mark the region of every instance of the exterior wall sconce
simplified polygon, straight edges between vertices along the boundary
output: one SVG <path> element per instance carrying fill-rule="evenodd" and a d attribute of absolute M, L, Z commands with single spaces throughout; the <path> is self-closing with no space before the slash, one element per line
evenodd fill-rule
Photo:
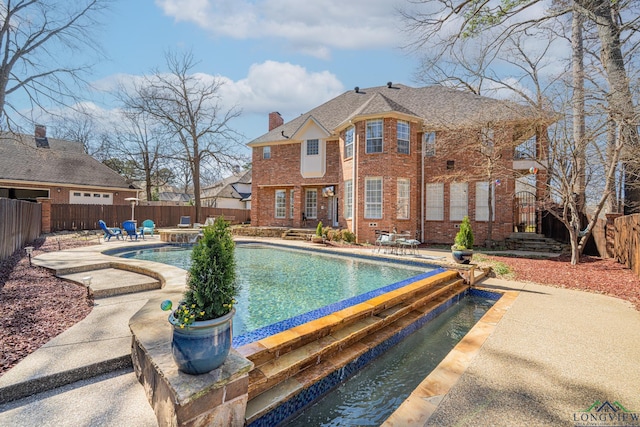
<path fill-rule="evenodd" d="M 61 192 L 61 188 L 59 187 L 56 189 L 57 193 L 60 193 Z"/>
<path fill-rule="evenodd" d="M 34 247 L 32 246 L 31 246 L 24 247 L 29 259 L 29 263 L 30 267 L 32 266 L 32 262 L 31 260 L 32 254 Z"/>

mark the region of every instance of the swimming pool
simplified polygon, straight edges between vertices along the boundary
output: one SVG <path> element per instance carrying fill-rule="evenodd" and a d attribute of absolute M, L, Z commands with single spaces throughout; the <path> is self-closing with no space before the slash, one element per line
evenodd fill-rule
<path fill-rule="evenodd" d="M 420 279 L 439 273 L 444 269 L 418 263 L 411 264 L 384 262 L 374 257 L 360 256 L 347 256 L 310 250 L 293 249 L 275 245 L 242 243 L 236 245 L 237 275 L 241 288 L 233 324 L 233 346 L 237 347 L 299 325 L 406 285 Z M 118 256 L 160 262 L 185 269 L 189 268 L 191 251 L 189 247 L 165 246 L 160 248 L 147 248 L 117 254 Z"/>

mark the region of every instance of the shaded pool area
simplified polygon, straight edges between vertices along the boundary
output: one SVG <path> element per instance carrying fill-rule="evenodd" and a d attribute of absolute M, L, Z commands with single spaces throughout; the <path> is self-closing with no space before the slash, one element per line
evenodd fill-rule
<path fill-rule="evenodd" d="M 242 288 L 236 307 L 237 311 L 233 326 L 233 346 L 237 347 L 294 327 L 401 287 L 413 282 L 443 271 L 443 269 L 417 262 L 391 262 L 364 255 L 349 256 L 333 252 L 291 248 L 286 246 L 273 244 L 239 243 L 236 247 L 237 274 Z M 123 257 L 155 261 L 185 269 L 189 268 L 191 250 L 188 246 L 167 245 L 159 248 L 141 248 L 131 251 L 109 254 Z"/>

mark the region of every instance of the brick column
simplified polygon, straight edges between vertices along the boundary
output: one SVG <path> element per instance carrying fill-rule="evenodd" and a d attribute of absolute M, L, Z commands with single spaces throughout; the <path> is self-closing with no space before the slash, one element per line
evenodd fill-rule
<path fill-rule="evenodd" d="M 41 205 L 41 231 L 43 234 L 51 232 L 51 198 L 37 198 L 37 202 Z"/>

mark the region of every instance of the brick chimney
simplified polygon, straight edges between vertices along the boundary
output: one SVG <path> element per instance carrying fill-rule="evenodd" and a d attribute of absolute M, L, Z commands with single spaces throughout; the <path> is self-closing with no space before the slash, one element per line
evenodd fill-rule
<path fill-rule="evenodd" d="M 279 112 L 272 112 L 270 113 L 269 114 L 269 131 L 270 131 L 280 126 L 284 123 L 284 121 Z"/>
<path fill-rule="evenodd" d="M 34 135 L 36 143 L 37 148 L 49 148 L 49 144 L 48 140 L 46 136 L 46 126 L 36 124 L 35 127 Z"/>

